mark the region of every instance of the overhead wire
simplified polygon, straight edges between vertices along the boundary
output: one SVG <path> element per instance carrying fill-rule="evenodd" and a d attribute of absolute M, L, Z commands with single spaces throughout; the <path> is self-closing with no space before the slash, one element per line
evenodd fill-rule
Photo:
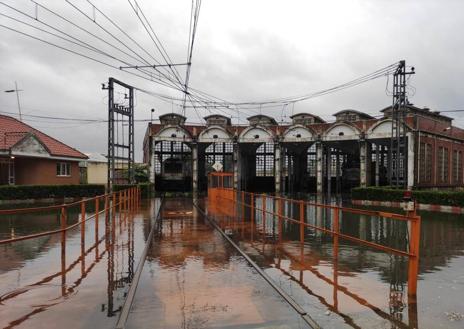
<path fill-rule="evenodd" d="M 73 41 L 56 34 L 20 20 L 16 18 L 3 14 L 2 15 L 23 24 L 69 42 L 97 53 L 108 57 L 126 64 L 130 64 L 129 63 L 97 48 L 82 40 L 73 36 L 68 33 L 64 32 L 60 29 L 53 26 L 18 9 L 1 2 L 0 4 L 5 6 L 47 27 L 73 39 Z M 116 66 L 95 58 L 53 43 L 49 41 L 36 37 L 24 32 L 2 25 L 2 27 L 6 28 L 37 40 L 62 49 L 94 61 L 107 66 L 111 66 L 113 68 L 120 69 Z M 57 13 L 40 4 L 37 5 L 72 25 L 105 42 L 110 45 L 112 45 L 87 30 L 82 28 L 76 24 Z M 148 80 L 161 84 L 167 87 L 179 90 L 177 86 L 168 84 L 164 81 L 144 72 Z M 125 72 L 136 76 L 140 75 L 125 71 Z M 120 49 L 114 46 L 112 48 Z M 35 1 L 31 0 L 32 2 L 36 3 Z"/>
<path fill-rule="evenodd" d="M 98 23 L 85 13 L 85 12 L 75 5 L 68 0 L 66 0 L 66 2 L 81 14 L 89 20 L 93 22 L 95 24 L 102 30 L 109 35 L 115 40 L 126 48 L 140 58 L 138 59 L 134 58 L 136 57 L 130 56 L 130 57 L 148 65 L 153 65 L 152 67 L 161 74 L 167 79 L 172 82 L 171 79 L 162 72 L 156 68 L 153 63 L 151 63 L 144 58 L 125 43 L 117 37 L 107 29 L 100 24 Z M 142 70 L 141 68 L 134 68 L 137 70 L 146 72 L 146 70 Z M 160 64 L 160 62 L 153 58 L 155 62 L 155 63 Z M 125 64 L 129 66 L 131 65 L 129 64 Z"/>

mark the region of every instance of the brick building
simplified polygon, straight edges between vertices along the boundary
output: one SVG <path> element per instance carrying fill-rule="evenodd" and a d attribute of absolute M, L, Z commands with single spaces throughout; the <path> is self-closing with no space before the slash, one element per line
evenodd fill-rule
<path fill-rule="evenodd" d="M 160 124 L 149 124 L 144 141 L 144 160 L 150 167 L 152 180 L 158 189 L 178 189 L 198 191 L 205 190 L 207 174 L 215 163 L 220 163 L 225 171 L 234 172 L 234 186 L 239 189 L 284 192 L 341 192 L 355 186 L 387 185 L 395 170 L 390 173 L 389 154 L 392 127 L 391 106 L 380 111 L 382 118 L 375 118 L 365 113 L 350 109 L 336 112 L 334 122 L 329 123 L 310 113 L 293 114 L 291 124 L 277 124 L 276 119 L 263 115 L 248 117 L 249 125 L 232 125 L 229 118 L 219 115 L 211 115 L 205 118 L 206 125 L 186 124 L 183 116 L 176 114 L 167 114 L 160 116 Z M 455 188 L 464 186 L 463 170 L 464 130 L 453 126 L 451 118 L 429 109 L 409 105 L 402 108 L 405 119 L 405 136 L 402 159 L 400 163 L 402 176 L 393 179 L 411 188 Z"/>
<path fill-rule="evenodd" d="M 67 145 L 14 118 L 0 114 L 0 185 L 10 184 L 11 185 L 34 185 L 79 184 L 79 161 L 87 159 L 86 155 Z"/>

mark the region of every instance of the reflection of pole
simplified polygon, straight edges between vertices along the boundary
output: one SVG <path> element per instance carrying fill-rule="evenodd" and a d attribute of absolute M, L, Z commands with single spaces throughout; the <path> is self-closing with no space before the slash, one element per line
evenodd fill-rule
<path fill-rule="evenodd" d="M 339 242 L 339 238 L 337 234 L 340 232 L 339 225 L 339 209 L 335 207 L 334 211 L 333 209 L 334 213 L 333 231 L 337 233 L 333 235 L 333 240 L 334 238 L 333 245 L 333 283 L 334 281 L 333 288 L 334 286 L 333 295 L 334 307 L 337 312 L 338 310 L 338 256 Z"/>
<path fill-rule="evenodd" d="M 63 230 L 61 234 L 61 291 L 63 297 L 66 293 L 66 230 L 65 232 L 66 226 L 66 208 L 62 206 L 61 211 L 60 221 L 61 223 L 61 229 Z"/>
<path fill-rule="evenodd" d="M 255 194 L 251 193 L 251 200 L 250 202 L 251 206 L 250 223 L 251 229 L 250 233 L 251 237 L 251 241 L 253 242 L 253 237 L 255 217 L 255 212 L 254 195 Z"/>
<path fill-rule="evenodd" d="M 281 243 L 283 239 L 282 234 L 283 229 L 282 225 L 283 219 L 282 220 L 283 212 L 283 201 L 281 197 L 279 197 L 278 209 L 278 229 L 279 243 Z"/>
<path fill-rule="evenodd" d="M 81 203 L 81 272 L 82 276 L 84 275 L 85 271 L 85 201 L 84 199 Z"/>
<path fill-rule="evenodd" d="M 304 204 L 303 200 L 300 200 L 299 202 L 299 206 L 300 224 L 300 243 L 303 244 L 304 242 L 304 228 L 305 230 L 304 223 Z"/>
<path fill-rule="evenodd" d="M 264 241 L 266 230 L 266 197 L 264 194 L 262 197 L 262 225 L 263 235 L 263 239 Z"/>

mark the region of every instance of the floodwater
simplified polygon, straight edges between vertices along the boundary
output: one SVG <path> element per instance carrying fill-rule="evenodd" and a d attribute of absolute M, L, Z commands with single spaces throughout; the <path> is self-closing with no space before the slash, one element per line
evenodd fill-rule
<path fill-rule="evenodd" d="M 464 216 L 422 212 L 418 290 L 416 298 L 408 296 L 408 259 L 340 238 L 336 249 L 332 235 L 309 228 L 304 229 L 304 244 L 300 243 L 299 225 L 284 220 L 280 235 L 278 227 L 278 218 L 255 209 L 252 221 L 250 208 L 239 206 L 235 208 L 206 202 L 202 205 L 223 229 L 229 233 L 245 252 L 249 255 L 324 328 L 464 328 L 464 224 Z M 341 233 L 407 251 L 408 229 L 407 223 L 384 218 L 342 212 L 340 219 Z M 332 224 L 330 210 L 312 207 L 304 207 L 306 223 L 330 229 Z M 284 214 L 291 218 L 299 219 L 298 204 L 292 206 L 284 202 Z M 264 198 L 265 210 L 272 212 L 279 206 L 269 198 Z M 262 210 L 263 198 L 255 198 L 254 207 Z M 401 209 L 378 209 L 400 213 Z"/>
<path fill-rule="evenodd" d="M 193 205 L 191 199 L 167 199 L 160 214 L 163 219 L 158 229 L 146 261 L 128 322 L 128 328 L 271 328 L 308 328 L 296 312 L 292 309 L 280 297 L 209 224 Z"/>
<path fill-rule="evenodd" d="M 420 256 L 417 298 L 408 298 L 408 259 L 341 239 L 336 250 L 332 236 L 307 228 L 304 233 L 305 243 L 301 245 L 299 226 L 288 222 L 284 223 L 279 236 L 276 219 L 257 210 L 251 225 L 250 211 L 234 208 L 229 204 L 211 205 L 205 200 L 195 200 L 199 206 L 207 211 L 256 263 L 324 328 L 464 328 L 464 216 L 422 212 Z M 85 228 L 86 238 L 82 247 L 80 227 L 67 231 L 65 238 L 60 234 L 0 246 L 0 328 L 114 328 L 159 206 L 159 199 L 145 201 L 134 214 L 116 214 L 115 225 L 105 228 L 105 217 L 99 216 L 99 235 L 96 239 L 94 219 L 88 221 Z M 299 316 L 246 262 L 208 223 L 193 205 L 191 199 L 166 199 L 162 209 L 162 219 L 156 227 L 155 237 L 142 270 L 141 278 L 127 324 L 131 328 L 306 328 Z M 343 233 L 403 250 L 407 245 L 408 225 L 382 218 L 342 213 L 339 226 Z M 0 239 L 60 228 L 59 213 L 52 212 L 33 215 L 0 216 Z M 331 228 L 331 213 L 308 207 L 304 210 L 309 223 Z M 299 209 L 286 204 L 285 215 L 298 219 Z M 79 208 L 69 212 L 68 225 L 77 221 Z M 272 211 L 276 205 L 266 199 L 265 209 Z M 256 199 L 255 207 L 262 208 L 262 200 Z M 90 204 L 86 212 L 93 213 Z"/>
<path fill-rule="evenodd" d="M 114 225 L 105 226 L 105 216 L 101 213 L 97 232 L 94 218 L 86 221 L 84 245 L 82 244 L 80 226 L 67 231 L 65 235 L 61 233 L 8 244 L 0 245 L 0 328 L 114 328 L 135 270 L 148 233 L 149 224 L 159 206 L 159 201 L 153 200 L 144 204 L 136 213 L 116 213 Z M 4 215 L 0 219 L 1 239 L 13 237 L 12 232 L 17 236 L 56 229 L 60 226 L 59 216 L 56 211 L 31 215 L 27 214 L 8 216 Z M 77 222 L 78 209 L 70 209 L 68 213 L 68 225 Z M 92 205 L 86 208 L 88 215 L 93 213 Z"/>

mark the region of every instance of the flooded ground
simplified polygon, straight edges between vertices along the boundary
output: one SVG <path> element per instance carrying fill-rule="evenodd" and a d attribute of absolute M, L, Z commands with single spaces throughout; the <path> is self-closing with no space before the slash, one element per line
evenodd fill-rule
<path fill-rule="evenodd" d="M 464 217 L 452 215 L 422 212 L 422 221 L 419 277 L 417 299 L 408 298 L 407 284 L 408 280 L 408 258 L 401 256 L 395 256 L 382 251 L 340 239 L 337 253 L 331 235 L 311 229 L 305 228 L 305 245 L 299 244 L 299 226 L 288 222 L 283 223 L 282 235 L 278 234 L 278 219 L 268 214 L 264 217 L 261 210 L 255 210 L 253 224 L 250 220 L 251 211 L 247 208 L 229 209 L 224 205 L 222 209 L 211 204 L 202 204 L 223 228 L 228 231 L 246 252 L 291 295 L 312 314 L 323 328 L 353 327 L 358 328 L 464 328 L 464 306 L 462 299 L 464 288 Z M 408 227 L 405 222 L 396 223 L 382 218 L 351 214 L 342 212 L 340 226 L 341 232 L 359 238 L 404 250 L 407 246 Z M 308 223 L 328 228 L 332 226 L 330 210 L 307 207 L 305 212 Z M 292 218 L 299 218 L 299 207 L 285 205 L 285 214 Z M 264 208 L 269 211 L 276 209 L 277 205 L 267 199 Z M 262 198 L 255 200 L 255 207 L 262 209 Z M 228 216 L 231 210 L 236 217 Z"/>
<path fill-rule="evenodd" d="M 419 277 L 417 299 L 407 298 L 408 261 L 405 257 L 393 255 L 341 239 L 335 250 L 332 236 L 306 228 L 304 246 L 299 243 L 299 226 L 289 223 L 283 225 L 282 234 L 278 235 L 277 220 L 256 210 L 252 226 L 249 210 L 232 209 L 237 216 L 228 216 L 231 204 L 220 205 L 221 213 L 204 200 L 197 200 L 198 205 L 207 211 L 267 273 L 324 328 L 464 328 L 464 218 L 455 215 L 422 212 L 422 222 Z M 156 228 L 156 235 L 147 257 L 128 322 L 129 328 L 306 328 L 300 318 L 283 300 L 208 223 L 192 204 L 192 199 L 169 199 L 163 208 L 163 219 Z M 100 232 L 96 239 L 94 221 L 90 220 L 86 226 L 86 241 L 83 249 L 79 226 L 65 235 L 65 259 L 62 258 L 63 242 L 61 234 L 0 246 L 0 328 L 114 328 L 160 201 L 151 200 L 143 203 L 137 213 L 120 221 L 116 215 L 115 227 L 106 229 L 103 215 L 99 221 Z M 371 241 L 403 249 L 407 246 L 407 225 L 375 217 L 342 213 L 340 225 L 342 232 Z M 50 212 L 32 216 L 20 215 L 0 218 L 0 239 L 59 228 L 58 213 Z M 309 222 L 327 227 L 331 225 L 331 214 L 308 206 L 305 210 Z M 298 217 L 298 208 L 286 206 L 285 213 L 290 217 Z M 68 224 L 78 221 L 78 209 L 69 213 Z M 267 200 L 265 208 L 271 211 L 276 206 Z M 255 206 L 260 208 L 263 202 L 258 199 Z"/>
<path fill-rule="evenodd" d="M 140 210 L 133 214 L 116 214 L 115 226 L 105 227 L 105 218 L 101 215 L 99 219 L 99 232 L 96 238 L 94 218 L 86 222 L 84 246 L 81 242 L 80 226 L 68 231 L 63 239 L 62 233 L 0 246 L 0 328 L 114 328 L 122 305 L 142 250 L 150 223 L 159 204 L 155 199 L 143 204 Z M 3 238 L 8 238 L 12 227 L 19 235 L 59 228 L 59 216 L 53 212 L 36 215 L 17 215 L 2 219 Z M 68 224 L 77 221 L 77 210 L 69 212 Z"/>
<path fill-rule="evenodd" d="M 295 311 L 246 263 L 245 259 L 236 252 L 193 206 L 191 199 L 167 199 L 163 207 L 162 220 L 148 255 L 128 323 L 128 328 L 295 328 L 308 328 Z"/>

